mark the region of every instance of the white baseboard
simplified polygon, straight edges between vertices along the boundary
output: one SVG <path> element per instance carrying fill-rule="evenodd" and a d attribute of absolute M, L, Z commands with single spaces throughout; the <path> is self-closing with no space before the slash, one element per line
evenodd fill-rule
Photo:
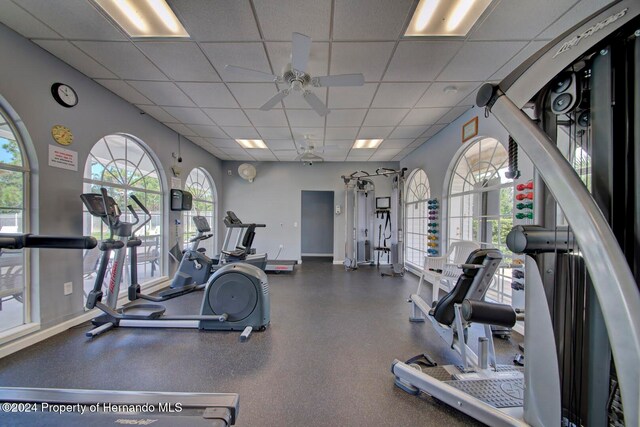
<path fill-rule="evenodd" d="M 100 310 L 94 309 L 73 318 L 43 330 L 41 330 L 10 342 L 0 347 L 0 358 L 4 357 L 26 348 L 32 345 L 47 339 L 67 330 L 90 320 L 100 314 Z M 155 292 L 168 286 L 168 281 L 165 276 L 149 285 L 144 287 L 145 293 L 150 293 Z M 128 296 L 124 295 L 118 299 L 118 304 L 123 304 L 128 302 Z"/>
<path fill-rule="evenodd" d="M 301 256 L 304 257 L 333 257 L 333 253 L 302 253 Z"/>
<path fill-rule="evenodd" d="M 342 265 L 344 264 L 344 260 L 338 260 L 334 259 L 333 262 L 333 264 L 338 265 Z"/>

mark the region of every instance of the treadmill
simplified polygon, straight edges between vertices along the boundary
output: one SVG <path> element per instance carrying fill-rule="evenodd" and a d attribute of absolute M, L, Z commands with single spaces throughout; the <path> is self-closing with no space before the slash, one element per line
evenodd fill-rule
<path fill-rule="evenodd" d="M 184 393 L 65 389 L 23 388 L 4 387 L 0 389 L 0 424 L 17 427 L 50 426 L 58 426 L 62 425 L 70 427 L 128 425 L 152 425 L 156 427 L 192 426 L 197 427 L 227 427 L 235 424 L 239 406 L 239 396 L 234 393 Z"/>

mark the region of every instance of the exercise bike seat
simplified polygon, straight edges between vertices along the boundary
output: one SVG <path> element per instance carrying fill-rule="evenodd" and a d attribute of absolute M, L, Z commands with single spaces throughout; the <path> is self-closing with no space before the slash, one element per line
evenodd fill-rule
<path fill-rule="evenodd" d="M 496 249 L 491 248 L 487 249 L 479 249 L 472 251 L 464 264 L 473 264 L 480 268 L 463 268 L 463 274 L 461 274 L 453 289 L 446 295 L 442 299 L 438 300 L 435 306 L 429 313 L 437 321 L 441 324 L 449 326 L 453 324 L 455 317 L 454 304 L 461 304 L 465 299 L 478 300 L 482 301 L 492 281 L 495 272 L 499 266 L 502 259 L 502 253 Z"/>

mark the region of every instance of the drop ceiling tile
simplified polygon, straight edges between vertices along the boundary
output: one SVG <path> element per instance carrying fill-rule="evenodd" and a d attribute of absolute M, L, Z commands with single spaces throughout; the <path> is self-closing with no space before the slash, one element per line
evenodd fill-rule
<path fill-rule="evenodd" d="M 388 137 L 394 129 L 392 125 L 391 127 L 362 127 L 359 132 L 357 138 L 360 139 L 383 139 Z"/>
<path fill-rule="evenodd" d="M 392 108 L 413 107 L 414 105 L 420 98 L 429 85 L 425 83 L 381 83 L 372 104 L 372 108 Z"/>
<path fill-rule="evenodd" d="M 277 93 L 276 85 L 272 83 L 230 83 L 228 86 L 230 90 L 242 108 L 258 108 L 268 101 L 272 97 Z M 280 104 L 275 107 L 280 109 Z"/>
<path fill-rule="evenodd" d="M 238 104 L 229 91 L 223 83 L 177 83 L 180 88 L 200 107 L 227 108 L 239 108 Z"/>
<path fill-rule="evenodd" d="M 136 44 L 153 62 L 157 67 L 173 80 L 180 81 L 198 81 L 215 82 L 220 80 L 217 74 L 195 42 L 137 42 Z"/>
<path fill-rule="evenodd" d="M 209 145 L 208 141 L 204 138 L 202 137 L 192 136 L 188 138 L 190 141 L 201 147 L 208 147 Z"/>
<path fill-rule="evenodd" d="M 394 40 L 400 37 L 412 6 L 413 0 L 335 0 L 334 15 L 333 40 Z"/>
<path fill-rule="evenodd" d="M 447 124 L 452 122 L 472 107 L 473 106 L 467 105 L 459 106 L 453 108 L 439 120 L 438 120 L 437 124 Z"/>
<path fill-rule="evenodd" d="M 410 145 L 414 140 L 412 139 L 387 139 L 382 142 L 382 143 L 379 148 L 380 149 L 403 149 Z"/>
<path fill-rule="evenodd" d="M 331 74 L 342 74 L 361 73 L 365 76 L 365 81 L 380 81 L 389 60 L 395 44 L 394 42 L 362 42 L 358 43 L 350 42 L 333 42 L 331 52 Z"/>
<path fill-rule="evenodd" d="M 230 148 L 237 148 L 238 144 L 235 140 L 231 139 L 221 138 L 206 138 L 209 143 L 218 148 L 223 148 L 221 149 Z"/>
<path fill-rule="evenodd" d="M 328 65 L 329 43 L 319 42 L 313 42 L 311 46 L 310 54 L 307 71 L 311 76 L 323 76 L 328 74 Z M 291 62 L 291 42 L 268 42 L 266 46 L 271 64 L 276 75 L 282 75 L 282 71 Z"/>
<path fill-rule="evenodd" d="M 91 78 L 117 78 L 117 76 L 108 70 L 96 61 L 68 41 L 60 40 L 34 40 L 34 42 L 71 66 Z"/>
<path fill-rule="evenodd" d="M 280 151 L 275 151 L 274 153 L 279 160 L 284 161 L 294 161 L 299 154 L 296 150 L 278 150 Z"/>
<path fill-rule="evenodd" d="M 448 126 L 444 124 L 436 124 L 432 126 L 420 136 L 422 139 L 426 138 L 430 138 L 438 133 L 442 130 Z"/>
<path fill-rule="evenodd" d="M 343 140 L 354 140 L 358 134 L 359 128 L 357 127 L 334 127 L 332 128 L 327 128 L 325 133 L 326 139 Z"/>
<path fill-rule="evenodd" d="M 502 80 L 514 70 L 522 63 L 547 44 L 547 41 L 532 41 L 523 49 L 517 54 L 495 73 L 489 78 L 492 80 Z"/>
<path fill-rule="evenodd" d="M 324 125 L 325 118 L 319 115 L 313 110 L 293 110 L 287 109 L 286 112 L 291 127 L 323 127 Z"/>
<path fill-rule="evenodd" d="M 62 37 L 58 34 L 30 14 L 9 0 L 2 0 L 0 3 L 0 21 L 10 28 L 27 38 L 47 38 L 58 39 Z"/>
<path fill-rule="evenodd" d="M 279 109 L 273 109 L 268 111 L 264 111 L 257 109 L 246 109 L 245 112 L 252 124 L 257 127 L 267 126 L 268 127 L 284 127 L 288 126 L 288 122 L 283 110 Z"/>
<path fill-rule="evenodd" d="M 287 109 L 309 109 L 310 106 L 299 92 L 295 92 L 284 98 L 284 104 Z M 327 91 L 327 88 L 311 88 L 312 92 L 324 103 L 325 103 Z M 278 85 L 278 87 L 283 89 L 287 86 L 282 85 Z M 281 106 L 279 103 L 277 107 Z"/>
<path fill-rule="evenodd" d="M 238 109 L 214 109 L 208 108 L 203 110 L 217 125 L 222 126 L 252 126 L 251 122 L 246 117 L 242 110 Z"/>
<path fill-rule="evenodd" d="M 246 82 L 261 81 L 237 72 L 230 72 L 225 69 L 225 65 L 233 65 L 256 70 L 268 73 L 272 72 L 262 43 L 201 43 L 201 47 L 224 81 L 231 82 Z"/>
<path fill-rule="evenodd" d="M 167 80 L 166 76 L 159 70 L 130 42 L 104 42 L 82 41 L 75 41 L 74 44 L 108 69 L 123 79 L 142 80 Z"/>
<path fill-rule="evenodd" d="M 346 161 L 368 161 L 375 150 L 376 149 L 355 149 L 350 151 L 349 155 L 347 156 Z"/>
<path fill-rule="evenodd" d="M 206 125 L 190 124 L 189 127 L 191 129 L 198 135 L 202 137 L 209 138 L 225 139 L 229 137 L 217 126 L 211 125 Z"/>
<path fill-rule="evenodd" d="M 502 1 L 489 15 L 469 36 L 469 40 L 515 40 L 532 39 L 563 14 L 574 4 L 577 0 L 539 0 L 534 2 Z"/>
<path fill-rule="evenodd" d="M 599 10 L 608 4 L 612 3 L 612 0 L 582 0 L 570 9 L 556 21 L 554 22 L 540 34 L 535 38 L 550 40 L 558 36 L 586 18 Z"/>
<path fill-rule="evenodd" d="M 326 139 L 323 146 L 319 148 L 321 148 L 325 154 L 342 154 L 346 155 L 351 148 L 354 142 L 353 140 L 340 140 Z"/>
<path fill-rule="evenodd" d="M 455 106 L 466 97 L 477 89 L 483 82 L 434 82 L 429 88 L 416 105 L 416 107 L 451 107 Z M 446 93 L 445 88 L 448 88 L 450 91 Z"/>
<path fill-rule="evenodd" d="M 437 41 L 433 42 L 417 41 L 400 41 L 387 70 L 384 76 L 384 81 L 431 81 L 438 75 L 464 43 L 460 41 L 452 42 Z"/>
<path fill-rule="evenodd" d="M 242 147 L 239 145 L 237 143 L 235 147 L 225 148 L 221 149 L 221 150 L 230 155 L 244 155 L 248 154 L 246 150 Z"/>
<path fill-rule="evenodd" d="M 243 127 L 227 126 L 223 126 L 222 129 L 231 137 L 235 139 L 258 139 L 261 137 L 253 127 Z"/>
<path fill-rule="evenodd" d="M 337 108 L 369 108 L 377 87 L 378 85 L 374 83 L 368 83 L 359 87 L 335 87 L 329 89 L 328 100 L 328 106 L 330 109 Z"/>
<path fill-rule="evenodd" d="M 96 79 L 95 81 L 102 85 L 121 98 L 133 104 L 151 104 L 153 103 L 125 82 L 121 80 L 106 80 Z"/>
<path fill-rule="evenodd" d="M 401 124 L 404 126 L 421 126 L 430 125 L 435 123 L 445 114 L 451 109 L 449 108 L 415 108 L 408 114 Z"/>
<path fill-rule="evenodd" d="M 373 154 L 370 158 L 370 160 L 383 161 L 389 161 L 391 160 L 397 155 L 401 152 L 401 149 L 390 149 L 378 148 Z"/>
<path fill-rule="evenodd" d="M 526 42 L 508 42 L 494 41 L 492 42 L 466 42 L 461 49 L 447 66 L 437 79 L 439 81 L 484 81 L 501 67 L 507 63 L 512 57 L 526 45 Z"/>
<path fill-rule="evenodd" d="M 63 36 L 68 39 L 108 40 L 112 41 L 125 40 L 123 33 L 108 21 L 90 2 L 84 1 L 54 0 L 19 0 L 20 5 L 41 21 Z"/>
<path fill-rule="evenodd" d="M 175 123 L 179 121 L 167 113 L 160 107 L 153 105 L 136 105 L 139 109 L 161 122 Z"/>
<path fill-rule="evenodd" d="M 297 32 L 305 34 L 315 40 L 329 40 L 331 0 L 254 0 L 255 9 L 265 40 L 290 40 L 292 32 Z"/>
<path fill-rule="evenodd" d="M 170 82 L 133 81 L 126 81 L 132 86 L 149 99 L 158 105 L 177 106 L 183 107 L 196 106 L 174 83 Z"/>
<path fill-rule="evenodd" d="M 346 159 L 346 155 L 342 154 L 343 155 L 328 155 L 324 156 L 325 163 L 326 162 L 344 162 Z"/>
<path fill-rule="evenodd" d="M 274 154 L 271 151 L 267 150 L 253 150 L 251 151 L 251 155 L 255 160 L 262 161 L 276 161 L 278 160 Z"/>
<path fill-rule="evenodd" d="M 293 128 L 293 126 L 291 130 L 295 140 L 303 140 L 307 135 L 311 139 L 324 139 L 324 129 L 320 127 L 305 127 Z"/>
<path fill-rule="evenodd" d="M 370 109 L 364 122 L 363 126 L 397 126 L 403 119 L 410 110 L 408 109 Z"/>
<path fill-rule="evenodd" d="M 291 139 L 292 135 L 291 136 L 291 131 L 289 127 L 256 127 L 257 130 L 263 139 L 267 140 L 270 139 Z"/>
<path fill-rule="evenodd" d="M 198 108 L 184 107 L 164 107 L 163 109 L 183 123 L 189 125 L 193 124 L 198 125 L 212 125 L 214 124 L 211 120 L 203 111 Z"/>
<path fill-rule="evenodd" d="M 355 126 L 359 127 L 362 123 L 367 111 L 366 109 L 333 109 L 329 115 L 327 115 L 327 121 L 326 123 L 327 127 L 344 127 Z"/>
<path fill-rule="evenodd" d="M 403 139 L 416 138 L 422 134 L 423 132 L 427 130 L 428 126 L 399 126 L 390 134 L 390 139 Z"/>
<path fill-rule="evenodd" d="M 178 133 L 186 137 L 198 136 L 195 131 L 191 130 L 190 128 L 183 124 L 179 123 L 164 123 L 166 126 L 172 129 Z"/>
<path fill-rule="evenodd" d="M 260 37 L 250 4 L 248 0 L 174 0 L 170 2 L 192 39 L 199 41 L 236 41 L 259 40 Z"/>
<path fill-rule="evenodd" d="M 290 150 L 295 148 L 295 145 L 292 139 L 285 139 L 283 140 L 265 140 L 265 144 L 272 150 Z"/>

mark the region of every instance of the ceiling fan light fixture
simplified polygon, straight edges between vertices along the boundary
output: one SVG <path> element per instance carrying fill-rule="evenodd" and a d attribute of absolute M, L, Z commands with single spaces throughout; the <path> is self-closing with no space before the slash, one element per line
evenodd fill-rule
<path fill-rule="evenodd" d="M 100 8 L 119 26 L 132 38 L 186 38 L 190 37 L 186 30 L 165 0 L 93 0 L 96 5 Z"/>
<path fill-rule="evenodd" d="M 250 149 L 266 149 L 268 148 L 264 142 L 263 140 L 255 139 L 236 139 L 236 143 L 237 141 L 243 148 Z"/>
<path fill-rule="evenodd" d="M 360 140 L 356 140 L 352 148 L 355 149 L 368 149 L 377 148 L 383 141 L 383 139 L 358 139 Z"/>
<path fill-rule="evenodd" d="M 420 0 L 420 1 L 405 32 L 404 36 L 455 36 L 457 37 L 466 36 L 474 25 L 492 2 L 492 0 L 451 0 L 447 1 L 431 0 Z"/>

